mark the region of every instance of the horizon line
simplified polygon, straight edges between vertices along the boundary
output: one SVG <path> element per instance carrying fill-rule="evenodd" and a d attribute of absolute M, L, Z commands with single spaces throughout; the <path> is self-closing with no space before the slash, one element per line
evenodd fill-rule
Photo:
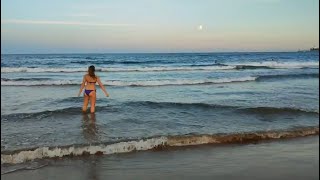
<path fill-rule="evenodd" d="M 1 55 L 45 55 L 64 54 L 201 54 L 221 53 L 273 53 L 300 52 L 313 52 L 309 50 L 289 50 L 287 51 L 219 51 L 211 52 L 207 51 L 199 52 L 159 52 L 73 52 L 55 53 L 1 53 Z"/>

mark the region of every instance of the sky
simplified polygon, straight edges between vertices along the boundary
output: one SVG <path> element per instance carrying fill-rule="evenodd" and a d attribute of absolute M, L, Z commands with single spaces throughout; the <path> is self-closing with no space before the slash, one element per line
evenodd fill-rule
<path fill-rule="evenodd" d="M 36 53 L 134 53 L 177 52 L 219 52 L 292 51 L 308 49 L 315 46 L 319 48 L 319 0 L 89 0 L 5 0 L 1 0 L 1 54 Z"/>

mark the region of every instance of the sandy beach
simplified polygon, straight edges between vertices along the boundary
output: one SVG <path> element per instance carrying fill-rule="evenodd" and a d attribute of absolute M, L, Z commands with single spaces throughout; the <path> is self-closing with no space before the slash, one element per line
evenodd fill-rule
<path fill-rule="evenodd" d="M 179 148 L 174 148 L 163 151 L 145 151 L 123 154 L 100 156 L 90 156 L 74 157 L 52 160 L 46 160 L 38 161 L 38 166 L 45 165 L 44 167 L 32 170 L 25 169 L 1 175 L 1 178 L 5 180 L 18 180 L 31 179 L 35 180 L 46 179 L 66 179 L 70 180 L 105 179 L 206 179 L 221 179 L 228 180 L 251 179 L 266 180 L 271 179 L 278 180 L 297 180 L 304 179 L 306 180 L 319 179 L 319 136 L 307 137 L 276 141 L 267 141 L 256 144 L 230 145 L 208 145 L 194 146 Z"/>

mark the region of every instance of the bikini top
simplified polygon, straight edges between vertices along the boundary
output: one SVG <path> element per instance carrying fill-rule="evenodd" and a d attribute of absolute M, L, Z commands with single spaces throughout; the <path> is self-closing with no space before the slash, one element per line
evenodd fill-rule
<path fill-rule="evenodd" d="M 88 81 L 88 83 L 96 83 L 97 81 L 92 82 Z"/>
<path fill-rule="evenodd" d="M 97 81 L 92 82 L 88 81 L 88 83 L 96 83 Z"/>
<path fill-rule="evenodd" d="M 97 80 L 93 82 L 87 81 L 89 83 L 96 83 L 97 81 Z"/>

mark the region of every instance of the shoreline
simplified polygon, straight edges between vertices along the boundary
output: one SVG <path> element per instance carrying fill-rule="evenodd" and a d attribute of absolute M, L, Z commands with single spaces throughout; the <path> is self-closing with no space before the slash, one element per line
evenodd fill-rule
<path fill-rule="evenodd" d="M 38 162 L 32 162 L 38 164 L 40 169 L 27 167 L 22 170 L 0 175 L 5 179 L 14 179 L 19 180 L 28 177 L 32 179 L 104 179 L 107 177 L 113 179 L 163 179 L 167 178 L 182 179 L 195 179 L 200 177 L 202 179 L 210 179 L 214 178 L 221 179 L 319 179 L 319 136 L 311 136 L 291 139 L 285 139 L 277 141 L 266 141 L 256 144 L 235 144 L 213 145 L 205 145 L 186 147 L 177 147 L 171 148 L 165 151 L 155 151 L 153 150 L 120 154 L 115 154 L 104 156 L 96 156 L 68 157 L 60 159 L 45 160 L 45 164 Z"/>
<path fill-rule="evenodd" d="M 263 143 L 266 141 L 292 139 L 302 137 L 319 135 L 319 126 L 308 127 L 285 130 L 272 131 L 268 131 L 228 134 L 219 134 L 187 135 L 165 136 L 152 137 L 143 139 L 133 139 L 125 141 L 111 142 L 107 143 L 79 144 L 51 147 L 41 147 L 8 151 L 1 151 L 1 164 L 17 164 L 39 159 L 48 159 L 60 157 L 92 155 L 97 155 L 101 154 L 106 155 L 123 153 L 127 153 L 135 151 L 158 150 L 165 150 L 176 147 L 183 147 L 203 145 L 243 144 L 254 144 Z"/>

